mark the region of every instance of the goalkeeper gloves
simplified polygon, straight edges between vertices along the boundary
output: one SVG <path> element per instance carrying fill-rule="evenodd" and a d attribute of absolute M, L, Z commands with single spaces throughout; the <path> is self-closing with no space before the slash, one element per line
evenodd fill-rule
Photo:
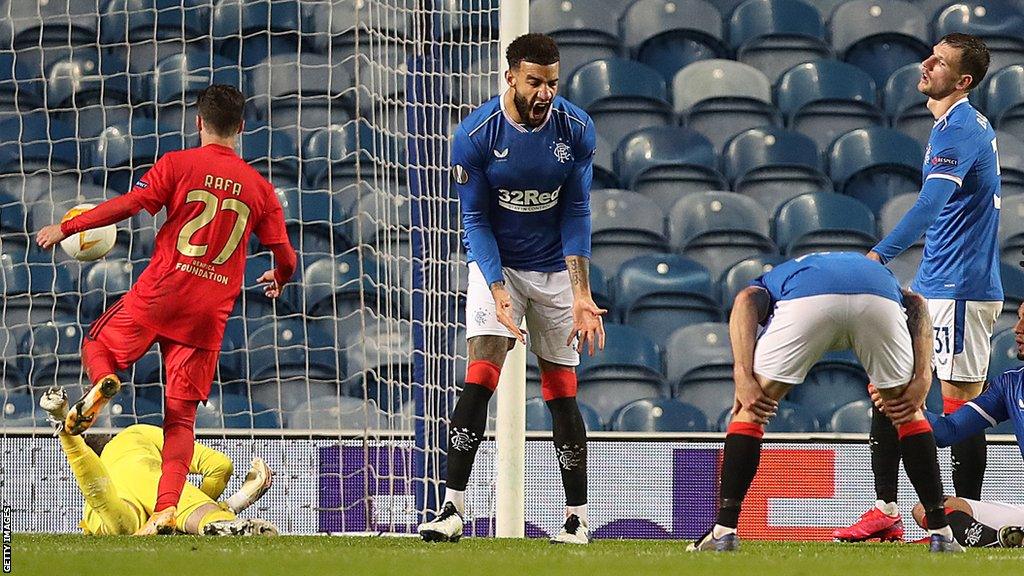
<path fill-rule="evenodd" d="M 255 457 L 241 487 L 237 492 L 227 499 L 226 504 L 236 514 L 244 510 L 261 498 L 272 485 L 272 471 L 261 458 Z"/>

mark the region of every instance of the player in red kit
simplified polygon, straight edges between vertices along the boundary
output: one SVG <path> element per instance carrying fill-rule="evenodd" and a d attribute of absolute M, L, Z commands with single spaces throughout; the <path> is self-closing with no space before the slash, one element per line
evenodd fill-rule
<path fill-rule="evenodd" d="M 46 250 L 69 235 L 118 222 L 144 209 L 152 214 L 167 209 L 167 220 L 157 234 L 152 261 L 132 288 L 93 323 L 82 345 L 83 362 L 93 386 L 71 409 L 63 425 L 70 434 L 81 434 L 122 386 L 115 372 L 126 369 L 158 342 L 165 362 L 166 375 L 163 460 L 155 511 L 137 535 L 173 532 L 176 510 L 193 454 L 195 416 L 198 403 L 207 400 L 218 361 L 225 324 L 242 287 L 249 235 L 254 232 L 262 244 L 272 249 L 277 267 L 258 278 L 268 297 L 276 298 L 295 270 L 296 258 L 286 232 L 282 209 L 271 184 L 234 152 L 236 137 L 241 132 L 244 97 L 234 86 L 212 85 L 199 94 L 197 123 L 202 144 L 199 148 L 167 153 L 125 194 L 61 224 L 48 225 L 37 233 L 36 243 Z"/>

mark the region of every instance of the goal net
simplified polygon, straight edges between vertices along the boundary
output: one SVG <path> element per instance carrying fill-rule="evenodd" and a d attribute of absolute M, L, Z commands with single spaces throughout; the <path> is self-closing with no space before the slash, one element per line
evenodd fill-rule
<path fill-rule="evenodd" d="M 238 487 L 251 456 L 262 456 L 276 472 L 275 487 L 253 512 L 278 524 L 284 532 L 409 532 L 440 495 L 446 438 L 445 423 L 465 368 L 464 324 L 459 297 L 467 276 L 460 242 L 457 200 L 448 183 L 448 141 L 451 130 L 472 108 L 494 95 L 499 69 L 498 0 L 53 0 L 44 3 L 2 0 L 0 4 L 0 157 L 2 365 L 3 501 L 13 506 L 13 530 L 76 531 L 82 504 L 72 476 L 36 402 L 49 386 L 62 385 L 74 400 L 89 386 L 78 354 L 83 334 L 107 307 L 123 295 L 148 263 L 163 215 L 140 214 L 119 226 L 116 249 L 97 263 L 81 263 L 34 247 L 34 233 L 78 203 L 97 203 L 124 193 L 164 152 L 198 145 L 194 96 L 209 83 L 233 83 L 247 95 L 246 121 L 237 151 L 276 186 L 299 262 L 295 280 L 276 302 L 265 298 L 254 280 L 273 265 L 268 251 L 252 243 L 243 292 L 229 322 L 212 396 L 196 417 L 201 440 L 233 457 L 237 471 L 226 493 Z M 124 375 L 127 383 L 96 427 L 113 431 L 135 423 L 161 424 L 164 374 L 155 348 Z M 490 490 L 481 490 L 469 513 L 486 519 L 494 515 Z M 482 451 L 475 478 L 488 478 L 489 456 Z M 488 534 L 490 524 L 482 521 L 476 531 Z"/>

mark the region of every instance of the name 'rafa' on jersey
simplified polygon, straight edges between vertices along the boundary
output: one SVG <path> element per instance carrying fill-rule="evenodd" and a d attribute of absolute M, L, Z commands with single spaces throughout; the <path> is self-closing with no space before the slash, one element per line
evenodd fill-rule
<path fill-rule="evenodd" d="M 584 111 L 560 97 L 554 98 L 547 121 L 533 129 L 515 123 L 504 109 L 503 98 L 500 94 L 482 105 L 465 119 L 456 130 L 451 150 L 452 180 L 462 202 L 464 237 L 468 260 L 477 262 L 489 283 L 500 279 L 500 267 L 543 272 L 565 270 L 564 257 L 568 255 L 590 256 L 589 231 L 589 195 L 592 178 L 592 160 L 596 138 L 593 122 Z M 572 226 L 571 236 L 586 236 L 585 246 L 563 240 L 563 225 Z M 493 239 L 486 235 L 474 237 L 474 232 L 488 227 Z"/>

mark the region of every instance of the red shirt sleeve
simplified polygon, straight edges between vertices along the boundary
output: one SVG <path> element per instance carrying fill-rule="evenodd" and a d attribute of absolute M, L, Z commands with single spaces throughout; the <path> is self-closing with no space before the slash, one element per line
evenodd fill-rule
<path fill-rule="evenodd" d="M 175 192 L 177 183 L 174 178 L 173 155 L 167 154 L 160 158 L 153 167 L 146 172 L 133 186 L 126 196 L 131 196 L 145 209 L 153 216 L 164 207 L 169 204 Z"/>
<path fill-rule="evenodd" d="M 135 198 L 125 195 L 105 201 L 94 208 L 80 215 L 61 223 L 61 231 L 67 236 L 88 230 L 116 223 L 132 216 L 141 210 L 142 206 Z"/>

